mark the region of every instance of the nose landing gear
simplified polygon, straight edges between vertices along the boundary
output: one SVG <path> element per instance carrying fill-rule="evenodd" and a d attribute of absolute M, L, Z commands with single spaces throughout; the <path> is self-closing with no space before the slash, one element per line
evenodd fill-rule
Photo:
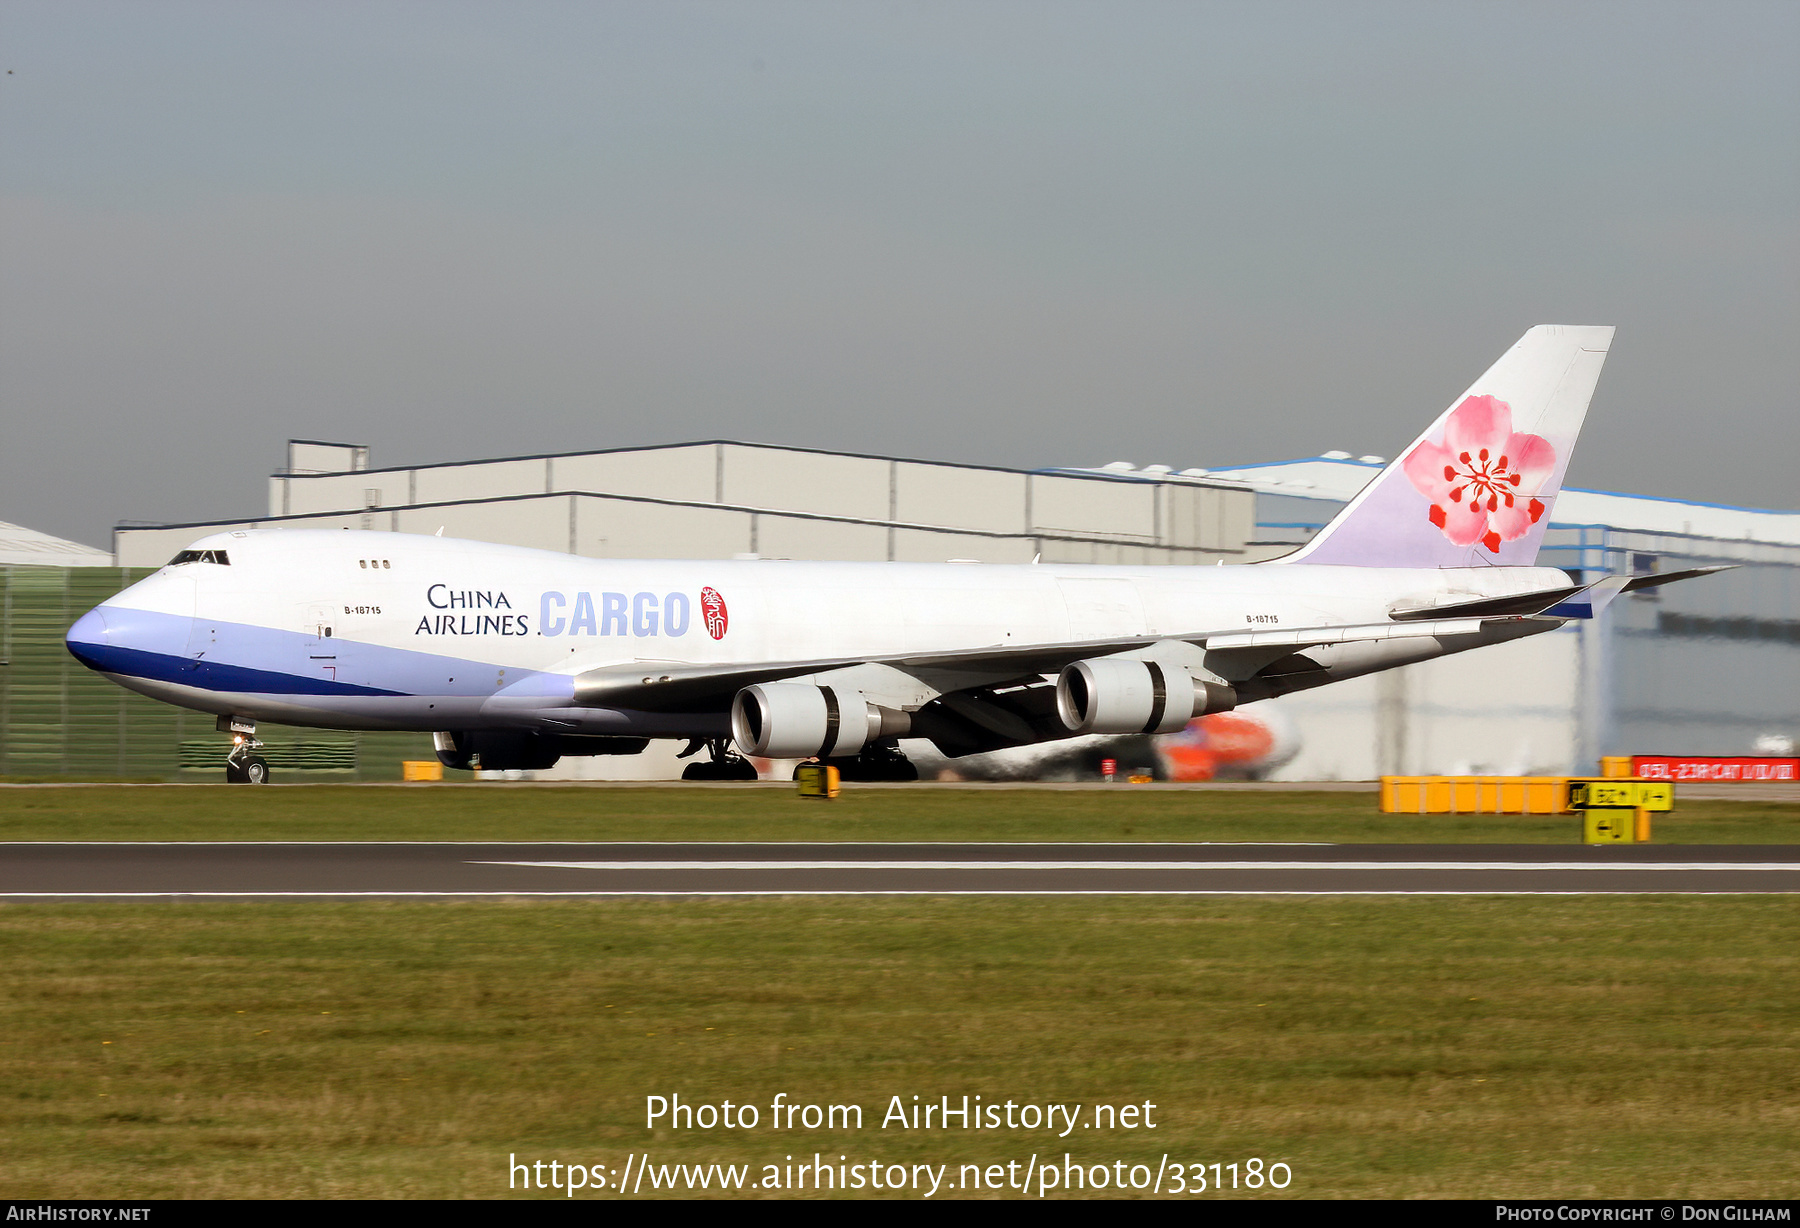
<path fill-rule="evenodd" d="M 255 721 L 231 717 L 219 717 L 216 728 L 220 731 L 233 733 L 233 746 L 226 760 L 226 779 L 228 783 L 267 784 L 271 778 L 267 760 L 255 753 L 263 747 L 263 743 L 255 737 Z"/>
<path fill-rule="evenodd" d="M 682 779 L 688 781 L 753 781 L 759 779 L 755 767 L 732 750 L 730 739 L 721 737 L 708 739 L 692 739 L 687 747 L 677 758 L 685 758 L 699 751 L 703 746 L 708 750 L 710 758 L 707 762 L 695 761 L 684 768 Z"/>

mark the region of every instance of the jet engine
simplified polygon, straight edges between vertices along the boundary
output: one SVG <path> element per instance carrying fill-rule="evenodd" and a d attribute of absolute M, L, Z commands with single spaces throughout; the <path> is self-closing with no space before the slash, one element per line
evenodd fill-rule
<path fill-rule="evenodd" d="M 1108 657 L 1078 661 L 1064 668 L 1057 683 L 1057 711 L 1064 725 L 1075 734 L 1155 734 L 1179 731 L 1194 717 L 1233 709 L 1237 703 L 1236 690 L 1224 680 L 1196 667 L 1139 659 Z"/>
<path fill-rule="evenodd" d="M 906 734 L 911 726 L 906 714 L 872 705 L 861 693 L 847 688 L 796 683 L 766 683 L 744 688 L 734 698 L 731 714 L 732 730 L 738 750 L 744 755 L 771 758 L 834 758 L 854 756 L 876 738 Z"/>

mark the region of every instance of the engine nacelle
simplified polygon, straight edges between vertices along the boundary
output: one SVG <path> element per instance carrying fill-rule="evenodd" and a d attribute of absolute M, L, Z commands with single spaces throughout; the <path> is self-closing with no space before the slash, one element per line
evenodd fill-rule
<path fill-rule="evenodd" d="M 1111 735 L 1167 733 L 1179 730 L 1195 717 L 1236 707 L 1236 691 L 1221 679 L 1194 668 L 1149 660 L 1108 657 L 1075 662 L 1064 669 L 1059 677 L 1056 696 L 1058 712 L 1063 724 L 1074 733 Z"/>
<path fill-rule="evenodd" d="M 745 688 L 734 698 L 731 715 L 732 729 L 737 749 L 744 755 L 771 758 L 831 758 L 853 756 L 878 737 L 905 733 L 910 723 L 904 713 L 888 711 L 868 702 L 862 693 L 846 688 L 795 683 L 766 683 Z"/>

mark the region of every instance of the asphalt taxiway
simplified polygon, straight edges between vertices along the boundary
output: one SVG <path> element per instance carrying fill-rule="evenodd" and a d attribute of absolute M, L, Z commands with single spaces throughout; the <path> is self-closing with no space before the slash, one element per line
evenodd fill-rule
<path fill-rule="evenodd" d="M 204 897 L 235 898 L 919 894 L 1398 894 L 1800 893 L 1800 846 L 1723 846 L 857 843 L 76 843 L 0 843 L 0 900 Z"/>

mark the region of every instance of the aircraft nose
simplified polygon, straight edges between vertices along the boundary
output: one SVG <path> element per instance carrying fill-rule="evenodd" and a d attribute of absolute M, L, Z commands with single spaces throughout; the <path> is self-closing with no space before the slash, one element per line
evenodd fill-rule
<path fill-rule="evenodd" d="M 92 669 L 101 669 L 100 658 L 107 645 L 108 627 L 104 609 L 96 607 L 85 614 L 72 625 L 65 637 L 65 645 L 72 655 L 83 664 Z"/>

